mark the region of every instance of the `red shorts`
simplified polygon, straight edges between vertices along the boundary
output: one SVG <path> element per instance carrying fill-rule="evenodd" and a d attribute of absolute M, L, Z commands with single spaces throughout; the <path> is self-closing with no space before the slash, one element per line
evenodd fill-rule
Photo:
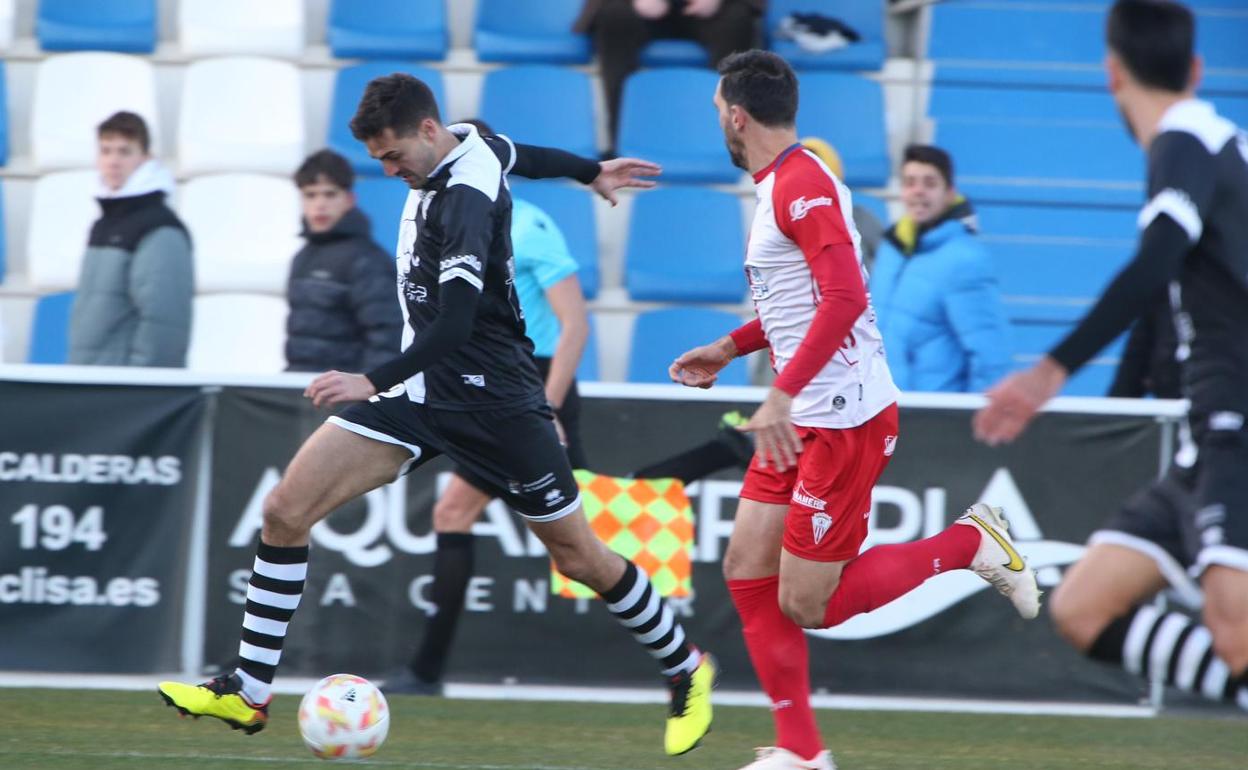
<path fill-rule="evenodd" d="M 788 505 L 783 548 L 801 558 L 823 562 L 845 561 L 856 557 L 867 535 L 872 489 L 893 454 L 898 434 L 898 407 L 893 403 L 863 425 L 848 429 L 796 427 L 804 446 L 796 467 L 780 472 L 771 467 L 760 468 L 756 456 L 747 470 L 741 494 L 742 498 L 764 503 Z"/>

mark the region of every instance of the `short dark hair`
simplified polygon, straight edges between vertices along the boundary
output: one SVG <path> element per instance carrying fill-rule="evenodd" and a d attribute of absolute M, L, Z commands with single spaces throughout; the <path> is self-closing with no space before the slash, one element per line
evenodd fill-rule
<path fill-rule="evenodd" d="M 938 147 L 930 145 L 910 144 L 905 148 L 903 156 L 903 164 L 910 162 L 917 162 L 933 166 L 937 169 L 949 187 L 954 187 L 954 171 L 952 159 L 946 151 Z"/>
<path fill-rule="evenodd" d="M 495 133 L 491 126 L 484 121 L 478 118 L 470 118 L 459 121 L 459 123 L 471 125 L 475 127 L 479 135 L 494 135 Z"/>
<path fill-rule="evenodd" d="M 389 129 L 397 136 L 404 136 L 415 132 L 423 120 L 431 118 L 440 123 L 441 119 L 433 91 L 422 81 L 406 73 L 394 73 L 374 79 L 367 84 L 350 125 L 353 136 L 360 141 L 376 138 Z"/>
<path fill-rule="evenodd" d="M 798 106 L 798 85 L 795 73 L 783 58 L 772 52 L 754 49 L 729 55 L 719 64 L 718 71 L 721 76 L 721 97 L 730 105 L 738 105 L 762 125 L 770 127 L 785 127 L 794 125 Z"/>
<path fill-rule="evenodd" d="M 1106 28 L 1107 45 L 1121 60 L 1133 77 L 1145 86 L 1173 92 L 1182 92 L 1187 88 L 1194 54 L 1195 22 L 1191 11 L 1179 3 L 1168 0 L 1116 0 L 1109 13 Z"/>
<path fill-rule="evenodd" d="M 150 135 L 146 124 L 143 118 L 135 113 L 127 111 L 119 111 L 110 116 L 97 126 L 97 138 L 103 138 L 106 134 L 119 135 L 127 139 L 138 142 L 144 154 L 148 154 L 150 147 Z"/>
<path fill-rule="evenodd" d="M 343 156 L 329 149 L 323 149 L 308 156 L 297 169 L 293 177 L 296 186 L 300 188 L 317 183 L 323 177 L 334 185 L 348 191 L 352 190 L 354 179 L 354 172 L 348 160 Z"/>

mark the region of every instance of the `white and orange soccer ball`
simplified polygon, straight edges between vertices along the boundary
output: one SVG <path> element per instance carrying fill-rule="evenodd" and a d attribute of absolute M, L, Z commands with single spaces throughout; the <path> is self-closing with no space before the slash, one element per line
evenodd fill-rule
<path fill-rule="evenodd" d="M 363 677 L 347 674 L 335 674 L 320 680 L 303 698 L 299 707 L 298 720 L 302 738 L 312 752 L 322 759 L 360 759 L 373 755 L 386 739 L 389 727 L 389 709 L 385 698 L 377 687 Z"/>

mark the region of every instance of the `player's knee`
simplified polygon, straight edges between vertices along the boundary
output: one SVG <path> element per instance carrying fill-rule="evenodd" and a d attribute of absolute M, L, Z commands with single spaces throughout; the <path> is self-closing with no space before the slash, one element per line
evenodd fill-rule
<path fill-rule="evenodd" d="M 1248 622 L 1235 611 L 1238 607 L 1224 607 L 1220 596 L 1207 594 L 1203 619 L 1213 638 L 1213 651 L 1232 671 L 1241 674 L 1248 670 Z"/>
<path fill-rule="evenodd" d="M 284 542 L 292 538 L 298 538 L 305 534 L 307 529 L 305 518 L 286 492 L 284 486 L 280 484 L 266 495 L 263 506 L 263 531 L 266 541 Z"/>
<path fill-rule="evenodd" d="M 446 498 L 440 498 L 435 504 L 433 511 L 433 523 L 435 531 L 441 533 L 465 533 L 469 532 L 476 519 L 476 511 L 455 502 Z"/>
<path fill-rule="evenodd" d="M 1082 605 L 1060 586 L 1052 593 L 1048 602 L 1048 611 L 1057 631 L 1069 644 L 1086 653 L 1092 646 L 1104 623 L 1102 619 L 1087 611 L 1086 606 Z"/>
<path fill-rule="evenodd" d="M 591 585 L 596 584 L 597 566 L 596 560 L 589 554 L 577 549 L 566 548 L 551 551 L 552 558 L 558 571 L 565 576 L 575 581 Z"/>
<path fill-rule="evenodd" d="M 802 628 L 811 629 L 824 628 L 827 610 L 827 601 L 819 601 L 818 596 L 805 592 L 788 592 L 782 591 L 780 597 L 781 610 L 789 619 Z"/>

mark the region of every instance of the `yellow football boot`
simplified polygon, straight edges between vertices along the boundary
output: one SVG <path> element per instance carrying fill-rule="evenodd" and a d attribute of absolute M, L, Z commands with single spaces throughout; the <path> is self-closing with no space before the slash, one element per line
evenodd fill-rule
<path fill-rule="evenodd" d="M 711 691 L 715 684 L 717 676 L 717 665 L 709 654 L 703 653 L 698 667 L 691 673 L 682 673 L 670 678 L 669 687 L 671 692 L 670 713 L 666 723 L 665 750 L 668 755 L 674 756 L 686 753 L 697 747 L 702 738 L 709 732 L 712 719 Z"/>
<path fill-rule="evenodd" d="M 183 716 L 191 716 L 197 719 L 202 716 L 210 716 L 224 721 L 234 729 L 239 729 L 250 735 L 264 729 L 268 719 L 267 704 L 256 706 L 247 701 L 241 693 L 241 680 L 234 674 L 226 674 L 199 685 L 192 685 L 169 681 L 158 684 L 158 692 L 168 705 L 172 706 Z"/>

